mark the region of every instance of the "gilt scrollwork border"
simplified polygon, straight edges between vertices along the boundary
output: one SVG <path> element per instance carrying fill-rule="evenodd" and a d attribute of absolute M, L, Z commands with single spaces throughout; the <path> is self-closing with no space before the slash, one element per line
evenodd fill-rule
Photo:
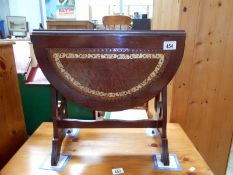
<path fill-rule="evenodd" d="M 165 67 L 167 63 L 166 56 L 164 53 L 157 53 L 156 50 L 150 49 L 132 49 L 119 49 L 109 49 L 106 54 L 106 48 L 102 49 L 86 49 L 88 48 L 82 49 L 64 49 L 54 48 L 49 50 L 50 56 L 55 64 L 57 68 L 62 75 L 64 79 L 74 85 L 80 91 L 83 93 L 96 96 L 108 98 L 117 98 L 126 96 L 131 95 L 139 91 L 144 88 L 151 83 L 154 79 L 159 78 Z M 105 92 L 97 90 L 92 89 L 83 85 L 70 74 L 64 67 L 61 61 L 63 59 L 157 59 L 158 63 L 153 70 L 142 82 L 127 90 L 118 92 Z"/>

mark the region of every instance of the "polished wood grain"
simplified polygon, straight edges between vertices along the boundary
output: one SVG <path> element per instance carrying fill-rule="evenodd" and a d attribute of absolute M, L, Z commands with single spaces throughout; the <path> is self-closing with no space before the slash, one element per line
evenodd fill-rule
<path fill-rule="evenodd" d="M 142 105 L 156 95 L 160 93 L 161 89 L 167 85 L 174 75 L 177 70 L 182 59 L 185 39 L 185 32 L 181 30 L 179 31 L 67 31 L 34 31 L 31 36 L 35 52 L 39 65 L 47 78 L 55 88 L 67 98 L 83 106 L 97 110 L 104 111 L 113 111 L 122 110 Z M 143 81 L 146 80 L 158 64 L 158 60 L 147 57 L 144 59 L 81 59 L 70 58 L 72 59 L 64 59 L 65 61 L 61 63 L 66 71 L 58 69 L 58 63 L 55 62 L 55 58 L 51 56 L 54 53 L 81 53 L 90 54 L 94 53 L 99 54 L 117 54 L 142 54 L 146 53 L 161 54 L 165 55 L 164 65 L 161 69 L 158 76 L 152 80 L 140 89 L 125 96 L 120 96 L 108 97 L 96 94 L 86 92 L 85 89 L 90 89 L 90 92 L 112 92 L 116 93 L 121 92 L 126 92 L 130 89 L 138 88 Z M 176 50 L 163 50 L 163 45 L 164 41 L 177 41 L 177 46 Z M 82 89 L 76 86 L 74 82 L 67 80 L 65 73 L 70 74 L 77 84 L 83 84 Z M 51 48 L 57 48 L 52 51 Z"/>
<path fill-rule="evenodd" d="M 233 129 L 233 101 L 233 90 L 232 92 L 233 83 L 232 79 L 233 75 L 233 51 L 232 47 L 233 43 L 233 37 L 232 33 L 233 29 L 233 1 L 221 0 L 204 1 L 200 0 L 193 1 L 189 0 L 173 1 L 177 5 L 172 5 L 171 1 L 157 0 L 155 2 L 162 4 L 163 9 L 155 4 L 154 12 L 161 13 L 165 9 L 169 9 L 173 8 L 175 10 L 169 11 L 170 15 L 176 23 L 175 25 L 170 23 L 166 15 L 161 15 L 160 21 L 154 21 L 157 25 L 157 29 L 165 29 L 169 28 L 178 29 L 185 29 L 187 35 L 186 46 L 182 63 L 180 68 L 175 77 L 173 87 L 173 96 L 171 102 L 171 121 L 180 123 L 188 135 L 216 175 L 224 175 L 225 173 L 231 144 Z M 180 14 L 176 17 L 177 12 Z"/>
<path fill-rule="evenodd" d="M 64 30 L 62 31 L 34 31 L 31 36 L 38 62 L 45 75 L 52 84 L 52 114 L 54 130 L 54 137 L 52 141 L 52 152 L 51 165 L 56 166 L 59 159 L 61 144 L 63 140 L 65 129 L 68 128 L 90 127 L 95 128 L 118 128 L 122 127 L 139 128 L 152 127 L 161 128 L 161 136 L 162 148 L 161 159 L 164 165 L 169 165 L 168 141 L 166 133 L 167 115 L 167 85 L 177 70 L 183 55 L 185 36 L 185 32 L 181 30 L 179 31 L 86 31 Z M 130 108 L 141 105 L 156 96 L 159 100 L 156 101 L 155 109 L 159 108 L 160 113 L 159 118 L 148 121 L 133 121 L 129 122 L 125 121 L 92 121 L 86 122 L 75 120 L 67 119 L 66 98 L 74 101 L 74 102 L 94 110 L 109 111 L 115 111 Z M 168 41 L 176 42 L 176 48 L 170 49 L 165 48 Z M 58 101 L 59 93 L 61 93 L 61 106 Z M 161 100 L 157 97 L 161 96 Z"/>
<path fill-rule="evenodd" d="M 16 70 L 15 62 L 13 53 L 12 42 L 0 42 L 0 131 L 1 135 L 0 144 L 0 168 L 12 157 L 17 150 L 24 142 L 26 139 L 26 131 L 25 127 L 24 116 L 22 107 L 17 75 Z"/>
<path fill-rule="evenodd" d="M 182 172 L 176 172 L 160 171 L 154 170 L 152 156 L 156 152 L 160 152 L 160 138 L 154 138 L 148 135 L 145 129 L 81 129 L 77 139 L 65 139 L 62 148 L 62 152 L 74 155 L 62 172 L 57 172 L 38 169 L 40 165 L 51 152 L 50 142 L 52 137 L 52 123 L 43 123 L 39 128 L 25 144 L 15 155 L 12 159 L 1 171 L 2 175 L 53 175 L 57 174 L 66 175 L 107 175 L 112 174 L 112 169 L 117 168 L 123 168 L 125 172 L 124 175 L 151 175 L 155 174 L 168 175 L 182 174 L 187 175 L 211 175 L 213 174 L 205 162 L 181 128 L 178 124 L 168 124 L 168 135 L 170 146 L 170 153 L 176 153 L 183 169 Z M 191 167 L 195 168 L 194 173 L 189 170 Z"/>

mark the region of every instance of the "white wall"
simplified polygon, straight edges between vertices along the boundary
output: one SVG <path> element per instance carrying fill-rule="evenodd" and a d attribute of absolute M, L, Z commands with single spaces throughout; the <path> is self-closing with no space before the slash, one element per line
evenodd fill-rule
<path fill-rule="evenodd" d="M 89 20 L 89 1 L 87 0 L 76 0 L 76 19 L 79 20 Z"/>
<path fill-rule="evenodd" d="M 29 29 L 30 33 L 33 29 L 38 29 L 39 27 L 39 23 L 41 23 L 41 19 L 40 4 L 40 0 L 9 0 L 9 4 L 10 14 L 12 16 L 26 16 L 26 20 L 28 21 L 29 25 Z"/>

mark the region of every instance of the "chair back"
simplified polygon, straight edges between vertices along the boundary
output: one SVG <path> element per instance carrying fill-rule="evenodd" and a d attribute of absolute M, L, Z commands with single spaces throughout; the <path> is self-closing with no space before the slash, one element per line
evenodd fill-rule
<path fill-rule="evenodd" d="M 105 29 L 110 30 L 130 30 L 132 27 L 131 22 L 132 24 L 132 19 L 128 16 L 122 16 L 118 15 L 120 16 L 104 16 L 102 20 L 103 22 L 103 26 L 104 24 Z"/>

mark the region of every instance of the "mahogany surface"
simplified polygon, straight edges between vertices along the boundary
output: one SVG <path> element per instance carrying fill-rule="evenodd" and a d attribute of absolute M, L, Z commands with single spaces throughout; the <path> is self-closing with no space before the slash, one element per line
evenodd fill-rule
<path fill-rule="evenodd" d="M 166 131 L 167 123 L 167 85 L 175 73 L 181 61 L 183 55 L 185 35 L 184 31 L 152 31 L 148 32 L 122 31 L 68 31 L 35 31 L 31 36 L 36 56 L 39 64 L 45 75 L 52 85 L 52 113 L 54 133 L 52 143 L 52 148 L 51 165 L 56 166 L 59 160 L 61 147 L 67 128 L 122 128 L 126 127 L 133 128 L 144 128 L 148 127 L 161 128 L 161 137 L 162 147 L 161 160 L 165 165 L 169 165 L 169 155 L 167 135 Z M 138 120 L 134 121 L 116 120 L 90 121 L 82 121 L 75 119 L 68 119 L 68 114 L 66 100 L 68 98 L 79 104 L 90 108 L 94 110 L 110 111 L 119 110 L 135 107 L 144 103 L 154 97 L 156 97 L 155 110 L 159 111 L 159 118 L 151 120 Z M 176 49 L 166 50 L 164 46 L 167 41 L 176 42 Z"/>
<path fill-rule="evenodd" d="M 183 53 L 185 36 L 184 31 L 94 31 L 76 31 L 34 31 L 31 37 L 38 62 L 46 77 L 56 89 L 62 93 L 66 97 L 83 106 L 97 110 L 108 111 L 114 111 L 126 109 L 141 105 L 158 94 L 168 83 L 174 75 L 181 61 Z M 54 53 L 58 53 L 95 54 L 116 54 L 118 57 L 121 53 L 132 57 L 132 54 L 164 54 L 165 58 L 163 64 L 159 70 L 158 75 L 142 87 L 140 85 L 144 80 L 148 79 L 149 75 L 154 71 L 160 59 L 152 59 L 147 57 L 132 59 L 133 58 L 126 59 L 104 58 L 98 59 L 86 58 L 88 59 L 61 58 L 59 61 L 67 72 L 82 85 L 81 89 L 73 84 L 73 82 L 68 81 L 64 74 L 59 70 L 53 57 Z M 163 50 L 163 45 L 164 41 L 177 41 L 177 50 Z M 119 95 L 116 94 L 120 92 L 124 92 Z M 117 96 L 110 97 L 112 94 Z"/>

